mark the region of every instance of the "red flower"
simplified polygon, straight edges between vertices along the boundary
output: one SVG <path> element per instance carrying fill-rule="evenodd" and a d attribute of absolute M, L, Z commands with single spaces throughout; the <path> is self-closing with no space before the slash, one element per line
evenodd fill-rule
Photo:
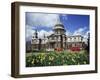
<path fill-rule="evenodd" d="M 73 51 L 80 51 L 80 47 L 71 47 L 70 50 Z"/>
<path fill-rule="evenodd" d="M 63 49 L 61 48 L 55 48 L 56 51 L 63 51 Z"/>

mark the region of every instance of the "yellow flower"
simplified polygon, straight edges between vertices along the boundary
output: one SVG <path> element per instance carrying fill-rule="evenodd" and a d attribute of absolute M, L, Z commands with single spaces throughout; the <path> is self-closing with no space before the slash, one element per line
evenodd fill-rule
<path fill-rule="evenodd" d="M 80 63 L 77 64 L 80 65 Z"/>
<path fill-rule="evenodd" d="M 36 62 L 39 62 L 39 60 L 36 60 Z"/>
<path fill-rule="evenodd" d="M 54 57 L 53 56 L 49 56 L 49 60 L 52 60 L 50 61 L 54 60 Z"/>
<path fill-rule="evenodd" d="M 49 64 L 51 64 L 50 61 Z"/>
<path fill-rule="evenodd" d="M 40 59 L 41 57 L 42 56 L 37 57 Z"/>
<path fill-rule="evenodd" d="M 34 58 L 31 63 L 34 64 Z"/>
<path fill-rule="evenodd" d="M 84 64 L 86 64 L 86 61 L 84 61 Z"/>
<path fill-rule="evenodd" d="M 75 61 L 72 57 L 72 61 L 75 62 Z"/>

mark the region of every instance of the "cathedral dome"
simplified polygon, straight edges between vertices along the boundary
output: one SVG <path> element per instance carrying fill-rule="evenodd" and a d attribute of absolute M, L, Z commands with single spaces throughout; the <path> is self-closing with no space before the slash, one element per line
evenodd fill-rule
<path fill-rule="evenodd" d="M 64 25 L 60 22 L 56 24 L 55 23 L 54 30 L 55 34 L 64 34 L 66 30 L 64 29 Z"/>
<path fill-rule="evenodd" d="M 57 29 L 61 29 L 65 30 L 64 27 L 64 25 L 60 22 L 56 24 L 55 23 L 54 30 Z"/>

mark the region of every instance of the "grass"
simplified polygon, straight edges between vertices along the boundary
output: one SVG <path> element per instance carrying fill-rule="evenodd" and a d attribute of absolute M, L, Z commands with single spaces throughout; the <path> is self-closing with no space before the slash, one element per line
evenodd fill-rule
<path fill-rule="evenodd" d="M 87 51 L 83 50 L 85 51 L 75 52 L 66 51 L 54 52 L 56 51 L 48 52 L 42 52 L 34 53 L 36 52 L 31 53 L 27 53 L 26 56 L 26 67 L 30 67 L 45 66 L 53 66 L 68 65 L 76 65 L 89 64 L 89 57 Z"/>

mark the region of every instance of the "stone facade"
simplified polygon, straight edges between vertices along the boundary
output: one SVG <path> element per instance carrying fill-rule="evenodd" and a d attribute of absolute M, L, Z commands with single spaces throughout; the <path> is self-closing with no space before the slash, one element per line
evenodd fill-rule
<path fill-rule="evenodd" d="M 53 29 L 53 34 L 52 34 L 48 36 L 43 38 L 44 39 L 38 38 L 38 34 L 36 30 L 35 33 L 36 34 L 34 34 L 31 42 L 32 48 L 32 50 L 38 50 L 36 51 L 41 50 L 53 51 L 55 48 L 60 48 L 65 49 L 63 50 L 70 49 L 72 47 L 80 47 L 80 49 L 83 49 L 85 45 L 85 43 L 83 41 L 83 37 L 80 35 L 72 36 L 68 36 L 65 34 L 66 30 L 65 31 L 64 27 L 62 23 L 59 23 L 55 25 Z"/>

